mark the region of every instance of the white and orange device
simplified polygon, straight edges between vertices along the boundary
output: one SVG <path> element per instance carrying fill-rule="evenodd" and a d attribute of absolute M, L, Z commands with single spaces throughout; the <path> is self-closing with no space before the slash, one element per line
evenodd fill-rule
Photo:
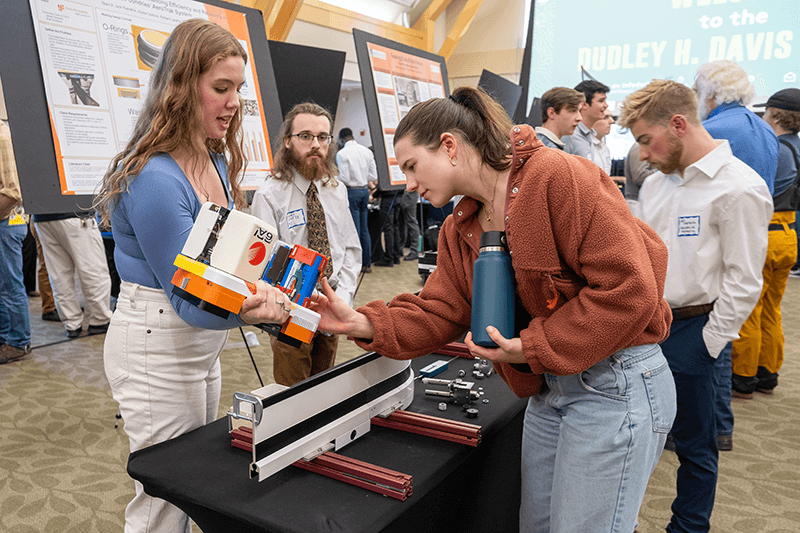
<path fill-rule="evenodd" d="M 284 278 L 280 266 L 285 270 L 290 264 L 280 261 L 281 265 L 277 265 L 275 259 L 283 256 L 288 245 L 277 240 L 275 228 L 253 216 L 206 202 L 202 207 L 184 246 L 174 263 L 178 267 L 172 279 L 173 293 L 202 309 L 225 319 L 231 313 L 238 313 L 245 299 L 256 292 L 255 281 L 265 278 L 269 266 L 273 276 L 266 281 L 286 292 L 286 288 L 279 284 Z M 301 303 L 292 303 L 289 319 L 281 326 L 261 324 L 257 327 L 277 336 L 279 340 L 294 346 L 311 341 L 319 323 L 320 315 L 302 306 L 310 301 L 307 297 Z M 295 245 L 289 253 L 305 257 L 309 253 L 324 259 L 313 266 L 318 275 L 313 281 L 314 286 L 328 259 L 301 246 Z"/>

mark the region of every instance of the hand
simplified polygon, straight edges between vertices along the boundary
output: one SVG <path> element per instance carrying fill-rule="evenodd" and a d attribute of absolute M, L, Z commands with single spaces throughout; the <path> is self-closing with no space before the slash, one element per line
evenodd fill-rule
<path fill-rule="evenodd" d="M 366 316 L 356 311 L 342 300 L 329 285 L 327 278 L 323 278 L 322 283 L 323 294 L 316 293 L 311 296 L 312 304 L 308 307 L 322 316 L 318 329 L 330 333 L 343 334 L 358 338 L 372 339 L 374 335 L 373 327 Z"/>
<path fill-rule="evenodd" d="M 242 305 L 239 315 L 247 324 L 269 323 L 282 323 L 289 317 L 289 313 L 291 309 L 291 301 L 284 293 L 261 280 L 255 281 L 256 293 L 246 298 Z"/>
<path fill-rule="evenodd" d="M 472 340 L 472 335 L 470 331 L 465 338 L 465 343 L 473 356 L 495 362 L 516 363 L 526 363 L 522 347 L 522 343 L 520 338 L 505 339 L 497 329 L 492 326 L 488 326 L 486 330 L 490 337 L 498 346 L 498 348 L 487 348 L 476 345 Z"/>

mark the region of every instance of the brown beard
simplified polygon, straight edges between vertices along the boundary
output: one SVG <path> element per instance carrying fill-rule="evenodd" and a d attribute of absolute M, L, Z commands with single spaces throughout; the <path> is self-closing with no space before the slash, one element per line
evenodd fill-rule
<path fill-rule="evenodd" d="M 313 149 L 305 156 L 301 156 L 297 151 L 293 145 L 287 153 L 287 162 L 292 166 L 304 177 L 310 181 L 319 181 L 327 176 L 326 160 L 318 150 Z M 310 158 L 311 155 L 316 155 L 319 157 L 315 160 Z"/>
<path fill-rule="evenodd" d="M 669 152 L 663 163 L 659 165 L 659 170 L 666 174 L 674 173 L 678 167 L 682 156 L 684 147 L 680 140 L 671 133 L 667 140 Z"/>

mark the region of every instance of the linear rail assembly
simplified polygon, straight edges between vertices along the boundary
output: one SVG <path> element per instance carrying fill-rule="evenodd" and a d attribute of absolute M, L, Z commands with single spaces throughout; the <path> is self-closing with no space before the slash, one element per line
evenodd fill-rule
<path fill-rule="evenodd" d="M 232 409 L 228 413 L 229 431 L 248 424 L 252 431 L 252 462 L 250 466 L 250 477 L 262 481 L 273 474 L 301 459 L 309 460 L 329 450 L 336 451 L 369 431 L 371 419 L 376 416 L 387 416 L 396 410 L 406 408 L 412 401 L 414 384 L 410 361 L 397 361 L 369 352 L 305 380 L 289 388 L 271 385 L 248 394 L 236 392 Z"/>

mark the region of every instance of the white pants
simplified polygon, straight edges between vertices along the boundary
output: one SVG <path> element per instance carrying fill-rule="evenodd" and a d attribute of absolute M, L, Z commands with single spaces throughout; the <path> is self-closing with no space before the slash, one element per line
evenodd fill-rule
<path fill-rule="evenodd" d="M 35 226 L 39 236 L 57 309 L 62 322 L 67 330 L 81 329 L 83 322 L 83 315 L 75 288 L 75 276 L 77 272 L 88 311 L 90 325 L 103 325 L 108 323 L 111 317 L 110 302 L 111 282 L 102 237 L 94 218 L 80 219 L 78 217 L 60 220 L 37 222 Z"/>
<path fill-rule="evenodd" d="M 105 340 L 104 351 L 105 372 L 111 386 L 113 398 L 119 403 L 125 431 L 129 437 L 131 452 L 175 437 L 202 426 L 216 419 L 220 401 L 221 379 L 219 355 L 228 338 L 228 331 L 205 330 L 189 326 L 174 312 L 164 291 L 145 287 L 123 281 L 117 305 Z M 151 532 L 190 533 L 191 526 L 187 515 L 167 502 L 146 495 L 137 480 L 135 496 L 126 509 L 126 533 Z"/>

